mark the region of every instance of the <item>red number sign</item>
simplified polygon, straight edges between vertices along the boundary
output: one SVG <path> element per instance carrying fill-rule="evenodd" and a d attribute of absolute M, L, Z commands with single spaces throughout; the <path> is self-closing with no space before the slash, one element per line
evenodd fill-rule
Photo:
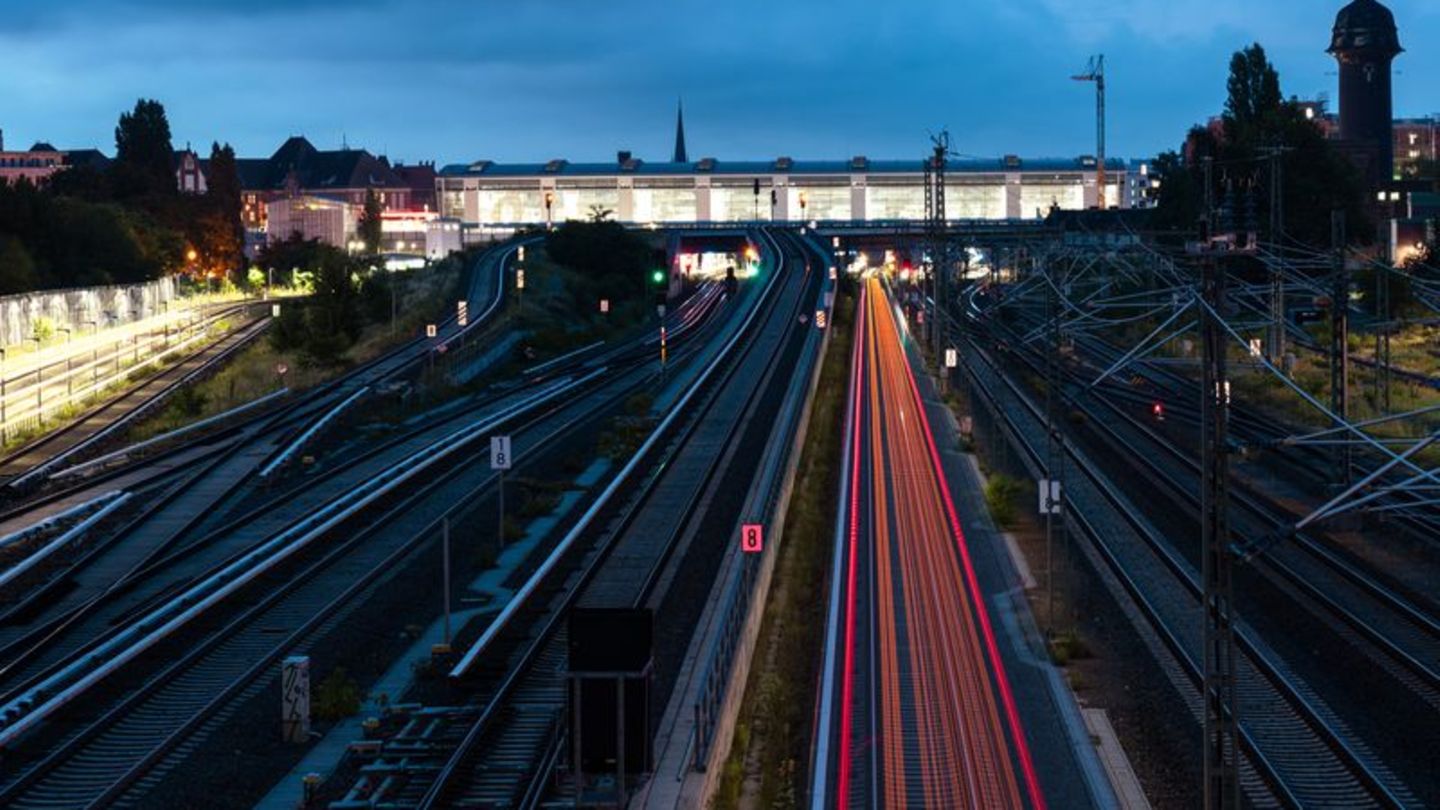
<path fill-rule="evenodd" d="M 741 535 L 741 550 L 746 553 L 759 553 L 763 551 L 763 526 L 759 524 L 743 524 Z"/>

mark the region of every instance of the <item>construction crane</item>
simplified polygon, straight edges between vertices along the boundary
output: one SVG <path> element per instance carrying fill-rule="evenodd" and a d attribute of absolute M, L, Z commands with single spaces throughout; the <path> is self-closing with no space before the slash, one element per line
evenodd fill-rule
<path fill-rule="evenodd" d="M 1085 72 L 1070 77 L 1076 81 L 1094 82 L 1096 86 L 1097 166 L 1096 176 L 1097 180 L 1097 205 L 1100 210 L 1107 209 L 1105 138 L 1105 91 L 1104 54 L 1091 56 Z"/>

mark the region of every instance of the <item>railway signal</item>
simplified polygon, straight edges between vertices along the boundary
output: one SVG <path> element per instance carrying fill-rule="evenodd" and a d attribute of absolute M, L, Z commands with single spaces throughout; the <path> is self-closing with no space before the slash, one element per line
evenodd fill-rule
<path fill-rule="evenodd" d="M 1151 412 L 1156 421 L 1164 421 L 1164 406 L 1162 402 L 1156 400 L 1151 407 Z"/>

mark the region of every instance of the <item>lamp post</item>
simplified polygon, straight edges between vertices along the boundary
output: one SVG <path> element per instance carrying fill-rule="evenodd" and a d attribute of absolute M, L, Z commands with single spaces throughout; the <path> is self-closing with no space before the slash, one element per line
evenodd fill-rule
<path fill-rule="evenodd" d="M 92 388 L 98 384 L 98 320 L 88 320 L 81 323 L 84 325 L 89 324 L 92 328 Z"/>
<path fill-rule="evenodd" d="M 6 371 L 5 367 L 6 349 L 0 346 L 0 444 L 8 443 L 8 425 L 6 383 Z"/>
<path fill-rule="evenodd" d="M 554 192 L 547 190 L 544 194 L 544 202 L 546 213 L 546 218 L 547 230 L 553 229 L 553 213 Z"/>
<path fill-rule="evenodd" d="M 67 390 L 67 399 L 73 398 L 73 355 L 69 350 L 69 346 L 71 342 L 72 332 L 71 328 L 65 327 L 60 327 L 56 330 L 65 333 L 66 358 L 67 370 L 66 374 Z"/>

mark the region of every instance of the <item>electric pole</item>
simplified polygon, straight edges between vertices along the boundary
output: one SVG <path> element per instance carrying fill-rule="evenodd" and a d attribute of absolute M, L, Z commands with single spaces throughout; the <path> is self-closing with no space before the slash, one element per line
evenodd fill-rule
<path fill-rule="evenodd" d="M 1203 806 L 1209 810 L 1240 807 L 1239 768 L 1239 714 L 1233 629 L 1235 619 L 1228 517 L 1228 422 L 1229 390 L 1224 332 L 1221 319 L 1225 310 L 1225 256 L 1236 249 L 1234 194 L 1229 190 L 1215 230 L 1215 211 L 1208 205 L 1199 247 L 1201 270 L 1201 299 L 1204 305 L 1200 314 L 1202 353 L 1201 440 L 1201 531 L 1204 631 L 1203 667 L 1204 721 Z M 1254 250 L 1254 239 L 1250 236 L 1241 251 Z M 1206 159 L 1207 181 L 1213 163 Z"/>
<path fill-rule="evenodd" d="M 948 131 L 942 130 L 940 134 L 932 137 L 933 149 L 930 171 L 931 184 L 927 196 L 930 202 L 928 213 L 930 244 L 933 266 L 934 311 L 932 320 L 933 350 L 937 363 L 943 361 L 944 347 L 944 325 L 948 315 L 950 256 L 945 197 L 945 177 L 946 163 L 950 146 Z"/>
<path fill-rule="evenodd" d="M 1338 422 L 1337 427 L 1348 422 L 1348 390 L 1349 368 L 1348 345 L 1348 314 L 1349 280 L 1346 264 L 1346 219 L 1344 209 L 1332 210 L 1333 283 L 1331 309 L 1331 328 L 1329 358 L 1331 378 L 1331 410 Z M 1347 436 L 1338 445 L 1340 483 L 1347 487 L 1352 481 L 1352 451 Z"/>
<path fill-rule="evenodd" d="M 1277 367 L 1281 365 L 1285 351 L 1284 263 L 1285 259 L 1283 189 L 1283 155 L 1290 149 L 1276 146 L 1262 150 L 1268 160 L 1269 200 L 1269 238 L 1276 252 L 1276 266 L 1272 268 L 1270 275 L 1270 325 L 1266 349 L 1268 360 Z"/>

